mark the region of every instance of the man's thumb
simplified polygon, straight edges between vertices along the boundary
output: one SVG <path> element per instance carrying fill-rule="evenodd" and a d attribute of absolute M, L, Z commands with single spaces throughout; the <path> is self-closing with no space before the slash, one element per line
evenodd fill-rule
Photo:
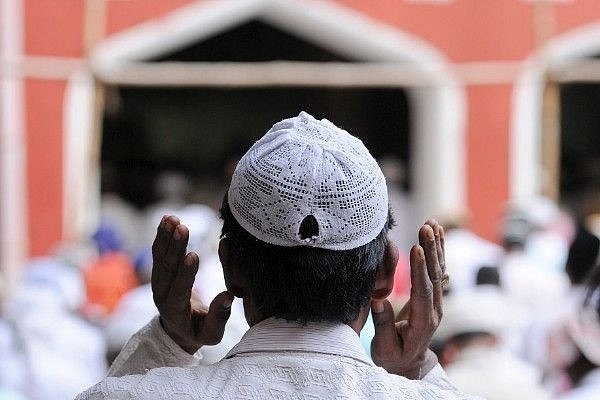
<path fill-rule="evenodd" d="M 372 316 L 375 330 L 375 333 L 371 343 L 371 353 L 374 360 L 377 358 L 384 358 L 390 354 L 397 347 L 398 339 L 395 323 L 394 312 L 390 303 L 386 300 L 372 300 L 371 305 Z"/>
<path fill-rule="evenodd" d="M 204 339 L 204 344 L 211 345 L 219 343 L 222 339 L 224 332 L 225 326 L 231 314 L 231 306 L 234 298 L 232 294 L 226 291 L 219 294 L 214 298 L 209 307 L 208 313 L 204 319 L 203 324 L 203 330 L 202 335 Z"/>

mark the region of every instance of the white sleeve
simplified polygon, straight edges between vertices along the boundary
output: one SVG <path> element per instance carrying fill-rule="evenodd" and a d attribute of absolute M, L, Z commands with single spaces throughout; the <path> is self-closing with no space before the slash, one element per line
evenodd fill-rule
<path fill-rule="evenodd" d="M 428 383 L 443 389 L 448 390 L 458 391 L 458 388 L 454 385 L 445 372 L 439 363 L 435 367 L 430 370 L 421 380 Z"/>
<path fill-rule="evenodd" d="M 143 374 L 151 369 L 161 367 L 185 367 L 195 365 L 201 360 L 200 352 L 191 355 L 185 351 L 170 338 L 163 329 L 160 323 L 158 315 L 129 339 L 111 366 L 108 372 L 108 377 L 118 377 L 126 375 L 139 374 Z"/>

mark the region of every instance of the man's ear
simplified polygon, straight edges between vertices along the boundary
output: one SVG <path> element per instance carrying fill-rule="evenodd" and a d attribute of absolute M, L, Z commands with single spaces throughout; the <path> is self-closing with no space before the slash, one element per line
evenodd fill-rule
<path fill-rule="evenodd" d="M 393 289 L 394 283 L 394 276 L 399 258 L 399 254 L 397 246 L 388 240 L 386 246 L 383 260 L 378 266 L 375 284 L 375 288 L 372 295 L 372 299 L 377 300 L 381 300 L 387 298 Z"/>
<path fill-rule="evenodd" d="M 237 265 L 233 265 L 231 261 L 229 243 L 228 238 L 222 238 L 219 243 L 218 253 L 221 264 L 222 265 L 224 278 L 227 290 L 235 296 L 242 299 L 244 296 L 245 281 L 238 271 Z"/>

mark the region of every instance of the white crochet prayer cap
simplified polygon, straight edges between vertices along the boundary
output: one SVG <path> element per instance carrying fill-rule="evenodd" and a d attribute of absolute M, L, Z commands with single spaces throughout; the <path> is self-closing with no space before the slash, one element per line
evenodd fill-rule
<path fill-rule="evenodd" d="M 468 290 L 463 290 L 452 293 L 445 297 L 444 302 L 444 316 L 441 321 L 439 326 L 435 333 L 435 338 L 443 342 L 448 340 L 457 335 L 468 333 L 483 332 L 497 336 L 501 335 L 504 328 L 504 316 L 507 312 L 507 300 L 501 291 L 494 287 L 478 286 L 476 286 L 478 287 Z"/>
<path fill-rule="evenodd" d="M 299 246 L 303 245 L 334 250 L 348 250 L 364 245 L 375 239 L 385 226 L 388 215 L 388 195 L 384 176 L 376 161 L 360 140 L 325 119 L 319 121 L 306 112 L 301 112 L 297 117 L 286 119 L 276 124 L 260 139 L 256 142 L 240 160 L 233 174 L 228 194 L 228 203 L 234 217 L 244 229 L 261 241 L 280 246 Z M 317 222 L 318 230 L 314 236 L 303 239 L 300 233 L 300 226 L 307 217 Z"/>

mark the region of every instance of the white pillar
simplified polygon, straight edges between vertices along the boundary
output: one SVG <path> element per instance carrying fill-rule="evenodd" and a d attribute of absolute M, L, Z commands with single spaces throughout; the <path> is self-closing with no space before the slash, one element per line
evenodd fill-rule
<path fill-rule="evenodd" d="M 0 0 L 0 166 L 0 273 L 6 282 L 7 293 L 3 293 L 4 300 L 10 295 L 26 257 L 28 243 L 27 228 L 28 221 L 26 210 L 27 199 L 26 192 L 26 159 L 24 117 L 24 101 L 23 80 L 16 66 L 23 55 L 23 40 L 24 36 L 22 0 Z"/>

